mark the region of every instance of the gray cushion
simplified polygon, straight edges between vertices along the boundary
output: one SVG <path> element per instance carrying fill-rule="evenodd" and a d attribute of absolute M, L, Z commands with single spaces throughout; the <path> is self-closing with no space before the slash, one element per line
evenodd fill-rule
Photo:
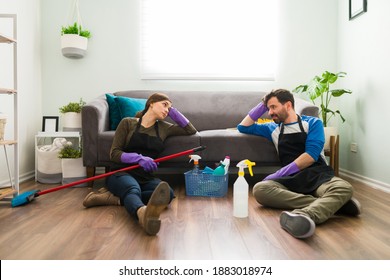
<path fill-rule="evenodd" d="M 212 163 L 216 161 L 223 160 L 225 156 L 230 156 L 232 165 L 236 164 L 240 161 L 246 159 L 260 164 L 269 165 L 279 164 L 277 157 L 276 150 L 272 142 L 271 142 L 265 138 L 257 136 L 244 134 L 235 129 L 219 129 L 217 130 L 206 130 L 200 132 L 202 146 L 203 145 L 207 147 L 202 153 L 202 159 L 204 163 Z"/>

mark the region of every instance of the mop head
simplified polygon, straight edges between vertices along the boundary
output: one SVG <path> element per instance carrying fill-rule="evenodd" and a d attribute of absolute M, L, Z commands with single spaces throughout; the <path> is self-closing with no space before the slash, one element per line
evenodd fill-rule
<path fill-rule="evenodd" d="M 15 197 L 11 200 L 11 206 L 14 207 L 20 206 L 28 203 L 34 199 L 37 196 L 38 190 L 34 190 L 32 191 L 28 191 Z"/>

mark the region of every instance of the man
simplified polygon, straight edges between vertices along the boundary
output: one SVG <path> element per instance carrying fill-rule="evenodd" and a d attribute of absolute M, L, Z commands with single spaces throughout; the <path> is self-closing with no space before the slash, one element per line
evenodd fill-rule
<path fill-rule="evenodd" d="M 294 97 L 288 90 L 278 89 L 267 94 L 259 104 L 253 108 L 237 127 L 241 133 L 253 134 L 265 137 L 274 143 L 281 163 L 282 168 L 266 177 L 263 181 L 256 183 L 253 189 L 253 194 L 257 201 L 264 206 L 282 209 L 291 210 L 291 212 L 283 211 L 280 216 L 280 224 L 282 228 L 296 238 L 306 238 L 312 236 L 315 230 L 315 225 L 325 222 L 334 214 L 347 214 L 355 216 L 359 215 L 361 211 L 359 202 L 354 198 L 352 198 L 353 188 L 349 183 L 334 175 L 333 169 L 327 165 L 323 150 L 325 140 L 323 124 L 320 119 L 314 117 L 297 115 L 294 109 Z M 259 124 L 255 123 L 267 110 L 274 122 Z"/>

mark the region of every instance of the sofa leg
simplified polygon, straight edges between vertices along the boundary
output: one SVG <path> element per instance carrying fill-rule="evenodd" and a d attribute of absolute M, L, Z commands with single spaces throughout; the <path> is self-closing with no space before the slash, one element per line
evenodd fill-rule
<path fill-rule="evenodd" d="M 95 167 L 93 167 L 87 166 L 87 178 L 89 178 L 95 176 L 96 171 Z M 93 188 L 93 182 L 95 181 L 92 181 L 88 182 L 88 187 Z"/>

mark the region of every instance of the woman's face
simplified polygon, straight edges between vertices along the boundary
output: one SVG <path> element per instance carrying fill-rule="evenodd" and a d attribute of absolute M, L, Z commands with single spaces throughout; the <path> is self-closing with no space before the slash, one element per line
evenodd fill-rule
<path fill-rule="evenodd" d="M 150 107 L 150 108 L 154 114 L 155 114 L 156 118 L 161 120 L 166 118 L 169 112 L 170 107 L 172 106 L 171 102 L 167 100 L 163 100 L 163 101 L 156 102 L 151 104 Z"/>

